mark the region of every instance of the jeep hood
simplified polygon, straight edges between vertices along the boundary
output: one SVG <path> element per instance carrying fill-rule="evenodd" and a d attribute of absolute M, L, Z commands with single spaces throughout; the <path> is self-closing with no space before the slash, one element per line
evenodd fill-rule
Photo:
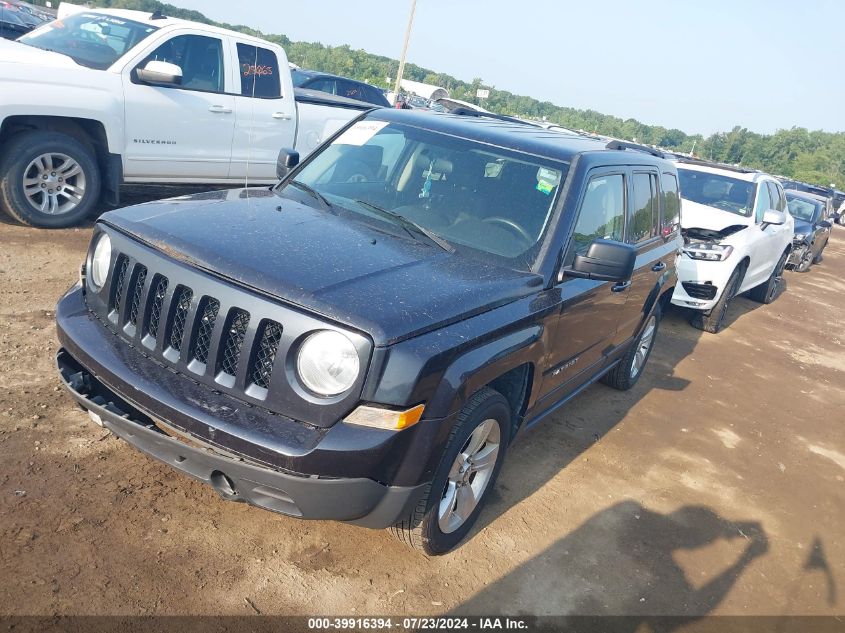
<path fill-rule="evenodd" d="M 682 205 L 681 222 L 682 228 L 700 228 L 715 231 L 721 231 L 727 227 L 735 225 L 745 225 L 750 226 L 754 222 L 753 217 L 747 217 L 688 200 L 682 198 Z"/>
<path fill-rule="evenodd" d="M 279 197 L 266 188 L 205 193 L 129 207 L 104 214 L 101 221 L 170 256 L 250 288 L 370 334 L 376 345 L 387 345 L 503 305 L 537 290 L 537 275 L 481 262 L 456 253 L 447 253 L 421 236 L 418 242 L 393 225 L 373 220 L 373 225 L 314 208 L 291 197 Z"/>

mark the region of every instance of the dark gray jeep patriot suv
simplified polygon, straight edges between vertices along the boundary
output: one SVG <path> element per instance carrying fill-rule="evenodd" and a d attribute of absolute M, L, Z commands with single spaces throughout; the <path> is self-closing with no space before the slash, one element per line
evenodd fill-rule
<path fill-rule="evenodd" d="M 106 213 L 96 224 L 81 279 L 58 303 L 59 373 L 70 392 L 95 420 L 140 450 L 214 487 L 223 496 L 295 517 L 339 520 L 376 528 L 388 527 L 409 544 L 435 555 L 456 546 L 473 525 L 514 438 L 596 380 L 627 390 L 639 379 L 654 344 L 662 308 L 676 282 L 675 261 L 681 242 L 676 168 L 645 147 L 547 131 L 499 117 L 438 114 L 383 109 L 371 111 L 346 127 L 300 164 L 296 153 L 281 151 L 277 187 L 215 192 L 138 205 Z"/>

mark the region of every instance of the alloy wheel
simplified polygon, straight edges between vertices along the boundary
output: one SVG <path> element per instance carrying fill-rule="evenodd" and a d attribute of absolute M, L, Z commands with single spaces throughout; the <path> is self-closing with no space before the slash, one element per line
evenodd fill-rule
<path fill-rule="evenodd" d="M 23 185 L 26 198 L 30 205 L 40 212 L 52 215 L 60 215 L 70 212 L 82 202 L 86 188 L 86 180 L 84 172 L 78 162 L 66 154 L 49 152 L 38 156 L 29 163 L 23 174 Z"/>
<path fill-rule="evenodd" d="M 501 430 L 497 420 L 491 418 L 485 420 L 475 428 L 456 457 L 448 475 L 446 484 L 438 507 L 438 526 L 443 533 L 450 533 L 460 528 L 467 520 L 478 505 L 490 481 L 497 462 L 501 440 Z"/>
<path fill-rule="evenodd" d="M 631 373 L 631 377 L 634 378 L 638 375 L 645 363 L 654 340 L 656 328 L 656 318 L 653 314 L 649 319 L 637 344 L 637 349 L 632 360 Z"/>

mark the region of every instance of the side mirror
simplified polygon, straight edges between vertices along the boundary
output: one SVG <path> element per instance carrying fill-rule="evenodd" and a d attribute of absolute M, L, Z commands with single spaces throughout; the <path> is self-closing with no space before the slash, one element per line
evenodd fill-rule
<path fill-rule="evenodd" d="M 292 149 L 286 148 L 282 148 L 279 153 L 277 160 L 276 172 L 277 176 L 280 180 L 286 177 L 291 170 L 299 164 L 300 156 L 298 152 Z"/>
<path fill-rule="evenodd" d="M 182 81 L 182 70 L 178 65 L 167 62 L 153 60 L 147 63 L 144 68 L 137 68 L 136 73 L 138 78 L 141 82 L 158 86 L 180 86 Z"/>
<path fill-rule="evenodd" d="M 631 245 L 604 239 L 598 239 L 591 243 L 585 255 L 576 255 L 572 266 L 561 270 L 561 276 L 567 276 L 601 281 L 620 282 L 628 281 L 632 277 L 636 259 L 636 249 Z"/>
<path fill-rule="evenodd" d="M 821 228 L 828 229 L 832 228 L 832 223 L 826 220 L 822 220 L 816 225 Z"/>
<path fill-rule="evenodd" d="M 770 225 L 782 225 L 786 223 L 786 216 L 782 211 L 778 211 L 773 209 L 769 209 L 763 213 L 762 223 L 764 227 Z"/>

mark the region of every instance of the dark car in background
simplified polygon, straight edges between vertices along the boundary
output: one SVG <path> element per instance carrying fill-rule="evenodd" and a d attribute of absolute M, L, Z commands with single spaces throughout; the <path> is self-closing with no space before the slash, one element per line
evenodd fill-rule
<path fill-rule="evenodd" d="M 22 3 L 14 1 L 0 0 L 0 7 L 10 9 L 16 12 L 18 18 L 33 29 L 43 24 L 46 21 L 36 15 L 32 8 Z"/>
<path fill-rule="evenodd" d="M 292 69 L 292 76 L 293 82 L 296 87 L 319 91 L 383 107 L 391 107 L 382 90 L 367 83 L 331 74 L 301 69 Z"/>
<path fill-rule="evenodd" d="M 34 27 L 26 22 L 21 16 L 21 12 L 4 2 L 0 2 L 0 37 L 7 39 L 13 40 L 31 31 Z"/>
<path fill-rule="evenodd" d="M 793 216 L 795 224 L 794 229 L 793 248 L 788 263 L 789 267 L 798 272 L 808 272 L 812 264 L 821 263 L 822 253 L 828 243 L 831 230 L 831 224 L 827 219 L 827 212 L 828 200 L 815 194 L 792 190 L 786 190 L 786 195 L 789 212 Z"/>

